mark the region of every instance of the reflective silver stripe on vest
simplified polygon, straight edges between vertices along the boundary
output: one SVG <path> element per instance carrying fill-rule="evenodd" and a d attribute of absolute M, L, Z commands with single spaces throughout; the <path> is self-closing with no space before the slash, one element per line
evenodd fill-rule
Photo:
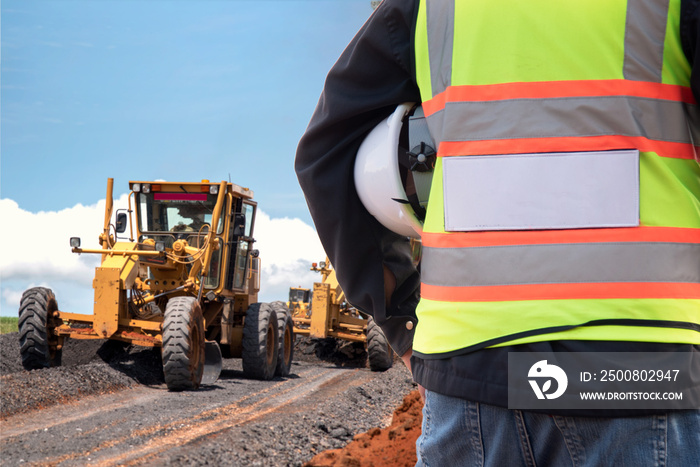
<path fill-rule="evenodd" d="M 664 43 L 667 24 L 667 16 L 670 0 L 628 0 L 625 33 L 625 56 L 623 70 L 623 74 L 626 79 L 638 81 L 661 82 L 663 65 Z"/>
<path fill-rule="evenodd" d="M 700 244 L 672 243 L 595 243 L 591 244 L 560 244 L 501 246 L 465 248 L 439 248 L 423 247 L 422 266 L 422 283 L 438 286 L 481 286 L 558 283 L 655 282 L 700 283 Z"/>
<path fill-rule="evenodd" d="M 427 25 L 432 94 L 434 96 L 444 91 L 451 83 L 454 33 L 454 13 L 455 7 L 454 0 L 436 0 L 426 2 L 426 17 Z"/>
<path fill-rule="evenodd" d="M 538 99 L 535 106 L 532 99 L 514 99 L 484 102 L 459 102 L 447 103 L 444 109 L 428 117 L 428 121 L 432 136 L 442 136 L 442 141 L 473 141 L 526 138 L 575 137 L 616 135 L 635 137 L 643 137 L 653 140 L 689 144 L 700 140 L 700 126 L 689 127 L 687 121 L 697 121 L 699 110 L 697 105 L 679 102 L 636 97 L 609 96 Z"/>

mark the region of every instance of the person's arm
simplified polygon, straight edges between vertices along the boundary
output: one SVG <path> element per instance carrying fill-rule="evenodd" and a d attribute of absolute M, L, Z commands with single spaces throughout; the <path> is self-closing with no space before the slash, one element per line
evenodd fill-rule
<path fill-rule="evenodd" d="M 362 205 L 354 186 L 353 171 L 357 151 L 366 134 L 402 102 L 419 102 L 420 96 L 414 77 L 412 59 L 414 2 L 405 0 L 384 0 L 348 46 L 329 73 L 315 112 L 297 150 L 295 168 L 320 239 L 336 271 L 338 280 L 350 303 L 373 316 L 382 328 L 394 350 L 401 355 L 411 348 L 420 276 L 411 263 L 410 247 L 407 239 L 387 230 L 370 215 Z M 389 269 L 397 282 L 387 311 L 384 284 L 384 267 Z"/>
<path fill-rule="evenodd" d="M 691 88 L 697 102 L 700 103 L 700 70 L 694 66 L 695 62 L 700 64 L 700 0 L 681 0 L 681 40 L 682 48 L 692 67 L 691 76 Z"/>

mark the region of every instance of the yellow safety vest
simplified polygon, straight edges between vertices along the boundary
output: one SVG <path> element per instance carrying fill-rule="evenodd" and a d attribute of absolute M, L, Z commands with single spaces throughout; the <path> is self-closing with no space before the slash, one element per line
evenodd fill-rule
<path fill-rule="evenodd" d="M 690 89 L 690 66 L 682 51 L 679 32 L 680 0 L 603 0 L 583 2 L 496 0 L 421 0 L 415 33 L 416 73 L 428 125 L 439 150 L 424 224 L 421 296 L 413 349 L 422 358 L 440 358 L 493 346 L 566 339 L 653 342 L 700 343 L 700 170 L 697 153 L 700 140 L 699 110 Z"/>

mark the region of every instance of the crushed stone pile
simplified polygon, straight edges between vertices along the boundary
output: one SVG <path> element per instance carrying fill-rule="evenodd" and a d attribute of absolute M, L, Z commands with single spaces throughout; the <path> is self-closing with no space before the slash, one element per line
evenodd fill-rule
<path fill-rule="evenodd" d="M 0 420 L 16 414 L 49 407 L 89 395 L 109 393 L 139 384 L 154 385 L 164 383 L 159 350 L 126 345 L 116 341 L 67 339 L 63 348 L 62 366 L 29 371 L 23 369 L 19 352 L 19 337 L 17 332 L 0 335 Z"/>
<path fill-rule="evenodd" d="M 274 430 L 254 423 L 247 428 L 247 436 L 237 438 L 221 433 L 205 453 L 180 453 L 166 460 L 169 465 L 287 465 L 301 466 L 305 461 L 307 466 L 344 465 L 397 467 L 415 464 L 415 441 L 420 431 L 422 403 L 416 393 L 406 398 L 394 414 L 391 426 L 382 428 L 389 420 L 380 421 L 378 409 L 392 399 L 391 408 L 401 400 L 399 394 L 405 394 L 415 387 L 400 360 L 396 357 L 394 368 L 385 373 L 385 377 L 370 384 L 347 389 L 341 398 L 322 403 L 311 413 L 289 417 L 288 421 Z M 64 347 L 61 367 L 25 371 L 21 364 L 18 333 L 0 334 L 0 419 L 65 403 L 90 395 L 105 394 L 140 385 L 153 386 L 164 385 L 160 350 L 133 346 L 114 341 L 67 339 Z M 297 336 L 294 360 L 350 368 L 367 368 L 367 355 L 362 344 L 326 339 L 319 340 Z"/>

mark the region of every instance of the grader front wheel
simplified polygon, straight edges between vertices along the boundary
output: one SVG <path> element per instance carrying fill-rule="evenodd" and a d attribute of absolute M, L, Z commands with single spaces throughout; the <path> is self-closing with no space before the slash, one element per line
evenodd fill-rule
<path fill-rule="evenodd" d="M 295 339 L 294 335 L 293 326 L 294 326 L 291 314 L 284 302 L 278 301 L 270 303 L 276 314 L 278 327 L 279 347 L 278 357 L 275 375 L 280 376 L 287 376 L 290 374 L 294 350 L 294 343 Z"/>
<path fill-rule="evenodd" d="M 205 361 L 205 340 L 203 316 L 200 305 L 194 297 L 174 297 L 169 300 L 166 306 L 163 328 L 163 335 L 162 358 L 164 375 L 167 387 L 171 391 L 193 390 L 198 388 L 202 380 Z"/>
<path fill-rule="evenodd" d="M 279 349 L 278 324 L 276 313 L 268 303 L 255 303 L 250 305 L 246 313 L 242 341 L 242 360 L 243 372 L 246 377 L 264 380 L 269 380 L 274 377 L 277 364 Z"/>
<path fill-rule="evenodd" d="M 54 340 L 55 336 L 52 336 L 52 329 L 53 313 L 58 310 L 56 299 L 51 289 L 42 287 L 37 287 L 26 290 L 22 296 L 20 303 L 18 324 L 20 345 L 20 351 L 23 367 L 28 370 L 59 366 L 61 362 L 62 351 Z"/>

